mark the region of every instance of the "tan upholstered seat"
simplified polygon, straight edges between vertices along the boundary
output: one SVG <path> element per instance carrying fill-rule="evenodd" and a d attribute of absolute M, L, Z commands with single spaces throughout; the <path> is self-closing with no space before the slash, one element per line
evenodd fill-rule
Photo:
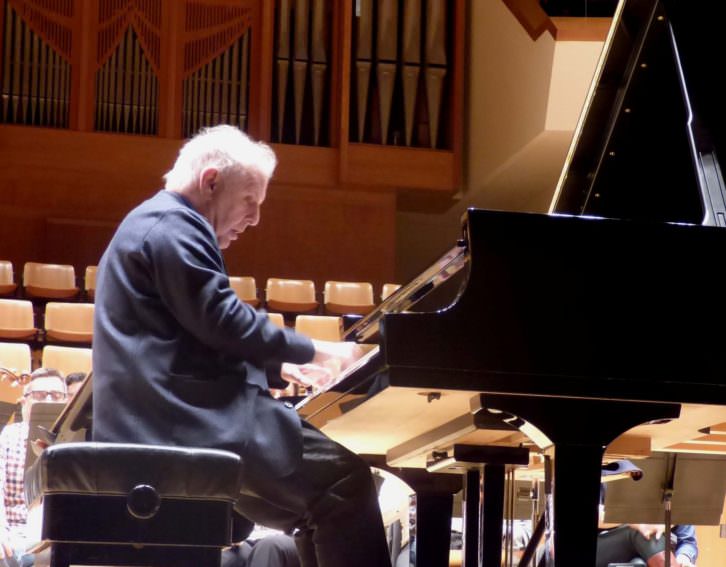
<path fill-rule="evenodd" d="M 22 343 L 10 343 L 0 342 L 0 367 L 11 370 L 15 375 L 28 374 L 32 371 L 32 365 L 31 350 L 28 344 Z M 0 401 L 14 404 L 22 394 L 22 386 L 16 383 L 3 379 L 0 383 Z"/>
<path fill-rule="evenodd" d="M 230 286 L 235 292 L 240 300 L 254 307 L 258 306 L 260 302 L 257 293 L 256 281 L 254 277 L 248 276 L 239 277 L 235 276 L 229 276 L 229 282 Z"/>
<path fill-rule="evenodd" d="M 339 314 L 356 314 L 363 315 L 368 313 L 374 309 L 373 288 L 372 283 L 364 282 L 354 282 L 326 281 L 324 291 L 324 305 L 326 313 Z"/>
<path fill-rule="evenodd" d="M 0 295 L 4 296 L 13 294 L 17 287 L 17 285 L 14 280 L 14 274 L 12 262 L 3 260 L 4 261 L 0 261 Z"/>
<path fill-rule="evenodd" d="M 314 339 L 333 341 L 340 341 L 342 336 L 342 318 L 337 316 L 298 315 L 295 320 L 295 331 Z"/>
<path fill-rule="evenodd" d="M 383 301 L 400 288 L 402 286 L 399 284 L 389 283 L 385 283 L 382 287 L 381 296 L 381 300 Z"/>
<path fill-rule="evenodd" d="M 86 293 L 87 300 L 93 301 L 95 296 L 96 280 L 97 266 L 93 265 L 88 265 L 85 270 L 84 281 L 84 289 Z"/>
<path fill-rule="evenodd" d="M 314 281 L 308 280 L 286 279 L 277 278 L 268 278 L 266 284 L 266 305 L 269 310 L 274 311 L 293 313 L 303 313 L 315 310 L 318 306 Z"/>
<path fill-rule="evenodd" d="M 283 315 L 280 313 L 267 313 L 268 317 L 272 323 L 276 325 L 281 328 L 285 328 L 285 323 Z"/>
<path fill-rule="evenodd" d="M 53 299 L 69 299 L 76 296 L 79 290 L 75 282 L 75 270 L 72 265 L 68 265 L 26 262 L 23 271 L 23 286 L 26 296 Z"/>
<path fill-rule="evenodd" d="M 10 299 L 0 299 L 0 338 L 9 339 L 19 339 L 23 340 L 35 338 L 37 332 L 34 323 L 34 319 L 33 306 L 31 301 Z"/>
<path fill-rule="evenodd" d="M 93 332 L 94 303 L 78 303 L 48 302 L 45 309 L 45 322 L 44 327 L 47 339 L 52 340 L 91 344 Z"/>
<path fill-rule="evenodd" d="M 17 373 L 29 373 L 32 368 L 32 363 L 31 350 L 29 345 L 25 343 L 18 343 L 0 342 L 0 367 L 2 367 L 17 371 Z"/>
<path fill-rule="evenodd" d="M 60 371 L 65 375 L 74 372 L 79 372 L 90 373 L 92 365 L 92 352 L 91 348 L 77 347 L 70 347 L 50 345 L 46 345 L 43 349 L 42 353 L 41 366 L 48 368 L 53 368 Z"/>

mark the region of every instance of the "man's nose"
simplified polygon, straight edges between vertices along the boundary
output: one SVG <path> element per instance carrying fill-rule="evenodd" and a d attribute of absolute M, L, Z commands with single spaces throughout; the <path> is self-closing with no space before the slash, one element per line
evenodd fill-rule
<path fill-rule="evenodd" d="M 256 226 L 259 222 L 260 218 L 260 207 L 256 207 L 253 212 L 251 216 L 251 220 L 249 224 L 252 226 Z"/>

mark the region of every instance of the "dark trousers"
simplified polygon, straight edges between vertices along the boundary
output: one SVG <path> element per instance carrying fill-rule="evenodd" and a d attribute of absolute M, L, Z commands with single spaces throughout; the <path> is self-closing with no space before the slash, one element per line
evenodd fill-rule
<path fill-rule="evenodd" d="M 232 548 L 224 550 L 222 554 L 222 567 L 300 567 L 300 562 L 294 541 L 289 535 L 269 535 L 252 544 L 245 542 Z"/>
<path fill-rule="evenodd" d="M 387 567 L 391 565 L 376 492 L 369 467 L 361 458 L 327 437 L 308 423 L 303 422 L 303 457 L 298 469 L 290 475 L 282 478 L 261 478 L 243 473 L 243 491 L 237 503 L 237 510 L 255 523 L 282 530 L 289 533 L 295 530 L 295 540 L 303 567 Z"/>
<path fill-rule="evenodd" d="M 646 560 L 655 554 L 665 549 L 665 540 L 664 536 L 657 538 L 645 539 L 639 531 L 626 525 L 622 525 L 602 533 L 598 536 L 597 545 L 597 554 L 596 567 L 606 567 L 611 563 L 627 563 L 634 559 L 641 559 Z"/>

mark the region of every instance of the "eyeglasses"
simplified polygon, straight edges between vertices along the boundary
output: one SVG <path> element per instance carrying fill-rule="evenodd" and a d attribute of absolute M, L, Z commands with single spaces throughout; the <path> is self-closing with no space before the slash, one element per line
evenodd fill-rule
<path fill-rule="evenodd" d="M 34 390 L 36 391 L 31 391 L 24 394 L 24 397 L 30 398 L 34 401 L 64 401 L 66 398 L 66 393 L 59 391 L 50 391 Z"/>

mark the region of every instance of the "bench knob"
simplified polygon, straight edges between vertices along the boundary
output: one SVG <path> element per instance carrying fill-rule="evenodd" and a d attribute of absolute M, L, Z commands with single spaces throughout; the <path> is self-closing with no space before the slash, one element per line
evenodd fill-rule
<path fill-rule="evenodd" d="M 142 484 L 134 487 L 129 493 L 127 497 L 127 511 L 134 517 L 140 519 L 148 519 L 154 516 L 159 509 L 161 501 L 160 497 L 155 488 L 149 485 Z"/>

